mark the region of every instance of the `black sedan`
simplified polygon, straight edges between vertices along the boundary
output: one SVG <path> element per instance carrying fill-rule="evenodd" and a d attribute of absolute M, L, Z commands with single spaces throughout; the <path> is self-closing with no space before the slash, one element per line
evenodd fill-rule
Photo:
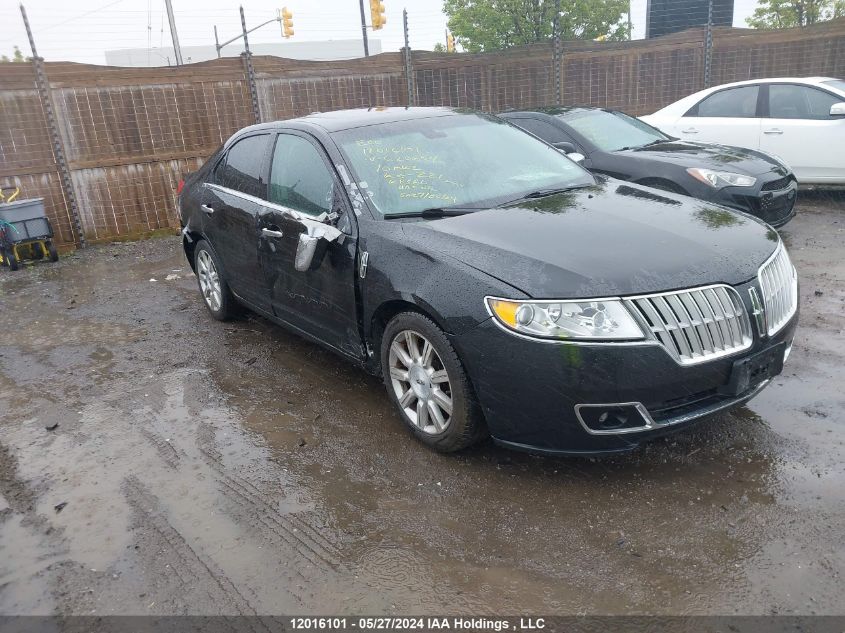
<path fill-rule="evenodd" d="M 554 107 L 528 111 L 506 112 L 499 115 L 523 129 L 570 154 L 593 172 L 717 203 L 752 214 L 773 226 L 782 226 L 794 216 L 797 182 L 791 170 L 779 160 L 762 152 L 735 147 L 686 141 L 671 137 L 642 121 L 618 111 L 587 107 Z"/>
<path fill-rule="evenodd" d="M 223 321 L 245 306 L 381 376 L 403 422 L 423 443 L 442 451 L 459 450 L 488 435 L 509 447 L 549 453 L 623 450 L 754 397 L 780 371 L 791 346 L 797 318 L 797 274 L 777 233 L 752 217 L 689 198 L 591 174 L 557 150 L 493 116 L 441 108 L 386 108 L 335 112 L 249 127 L 232 136 L 184 186 L 179 197 L 185 252 L 211 316 Z"/>

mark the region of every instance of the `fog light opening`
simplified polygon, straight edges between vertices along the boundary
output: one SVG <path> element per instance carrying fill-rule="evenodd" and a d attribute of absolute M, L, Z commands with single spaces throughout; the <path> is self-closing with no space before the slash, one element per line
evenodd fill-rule
<path fill-rule="evenodd" d="M 646 409 L 639 403 L 612 403 L 608 404 L 582 404 L 575 407 L 577 417 L 586 430 L 593 434 L 614 434 L 645 430 L 652 427 L 652 421 Z"/>

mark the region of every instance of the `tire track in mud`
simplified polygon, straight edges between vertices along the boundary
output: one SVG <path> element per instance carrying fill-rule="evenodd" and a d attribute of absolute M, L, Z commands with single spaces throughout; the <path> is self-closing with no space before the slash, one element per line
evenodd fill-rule
<path fill-rule="evenodd" d="M 181 459 L 180 455 L 172 442 L 162 437 L 150 429 L 145 427 L 141 427 L 140 432 L 150 443 L 157 452 L 165 464 L 172 469 L 178 469 Z"/>
<path fill-rule="evenodd" d="M 168 568 L 180 586 L 177 595 L 183 594 L 192 589 L 202 587 L 212 605 L 221 613 L 235 613 L 241 616 L 254 616 L 258 614 L 248 600 L 228 578 L 225 572 L 200 551 L 195 550 L 169 522 L 158 498 L 135 476 L 131 475 L 124 480 L 122 490 L 127 502 L 136 514 L 140 528 L 149 528 L 154 534 L 154 544 L 162 550 L 166 558 L 172 562 Z M 256 632 L 270 632 L 263 625 L 256 627 L 250 618 L 250 629 Z"/>
<path fill-rule="evenodd" d="M 224 494 L 243 509 L 245 517 L 254 523 L 263 526 L 271 539 L 289 547 L 318 570 L 338 572 L 347 571 L 338 547 L 302 519 L 293 515 L 283 515 L 272 505 L 265 500 L 262 492 L 250 482 L 227 471 L 222 462 L 222 456 L 216 446 L 213 427 L 202 422 L 197 428 L 197 444 L 208 464 L 217 472 Z M 308 580 L 297 568 L 297 573 L 304 580 Z"/>

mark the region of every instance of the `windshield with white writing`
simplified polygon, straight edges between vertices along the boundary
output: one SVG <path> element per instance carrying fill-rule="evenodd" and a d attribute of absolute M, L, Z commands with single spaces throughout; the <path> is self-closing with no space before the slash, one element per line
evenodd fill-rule
<path fill-rule="evenodd" d="M 344 155 L 363 194 L 383 216 L 413 214 L 434 208 L 487 208 L 539 190 L 578 187 L 595 183 L 592 176 L 557 150 L 502 121 L 485 115 L 462 114 L 458 115 L 409 120 L 350 129 L 332 135 Z"/>

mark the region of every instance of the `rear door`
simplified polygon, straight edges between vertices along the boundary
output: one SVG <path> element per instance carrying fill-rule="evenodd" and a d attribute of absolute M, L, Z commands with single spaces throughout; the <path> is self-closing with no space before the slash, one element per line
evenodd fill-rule
<path fill-rule="evenodd" d="M 203 212 L 203 233 L 214 249 L 221 261 L 225 278 L 233 292 L 259 308 L 266 309 L 268 302 L 261 277 L 257 249 L 257 219 L 267 192 L 267 166 L 271 134 L 264 133 L 246 136 L 236 141 L 227 151 L 215 167 L 209 180 L 205 183 L 201 201 L 201 208 Z"/>
<path fill-rule="evenodd" d="M 269 181 L 268 203 L 258 218 L 259 255 L 263 277 L 274 313 L 283 320 L 324 342 L 359 358 L 362 353 L 356 298 L 357 223 L 349 207 L 345 192 L 322 147 L 309 135 L 296 131 L 285 131 L 277 135 L 273 148 Z M 344 233 L 336 241 L 321 240 L 312 266 L 306 271 L 296 271 L 295 261 L 300 235 L 308 230 L 307 224 L 324 215 L 337 216 L 332 223 Z"/>
<path fill-rule="evenodd" d="M 785 84 L 769 84 L 767 116 L 763 120 L 760 150 L 775 154 L 784 160 L 793 170 L 800 182 L 845 182 L 845 119 L 830 116 L 831 105 L 842 101 L 841 97 L 810 86 L 784 83 Z"/>
<path fill-rule="evenodd" d="M 747 85 L 717 91 L 704 98 L 687 111 L 677 123 L 675 129 L 677 136 L 687 140 L 718 143 L 758 150 L 760 142 L 761 114 L 761 89 L 759 85 Z"/>

